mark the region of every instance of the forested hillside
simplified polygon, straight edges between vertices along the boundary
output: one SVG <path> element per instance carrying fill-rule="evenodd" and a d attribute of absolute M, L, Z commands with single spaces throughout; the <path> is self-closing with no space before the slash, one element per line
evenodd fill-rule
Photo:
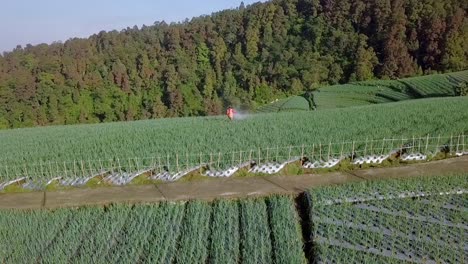
<path fill-rule="evenodd" d="M 269 2 L 228 10 L 176 24 L 157 22 L 150 26 L 128 28 L 121 31 L 101 32 L 86 39 L 71 39 L 63 43 L 21 47 L 0 56 L 0 128 L 6 128 L 56 124 L 89 123 L 180 116 L 219 114 L 227 104 L 255 107 L 283 95 L 295 94 L 324 85 L 381 78 L 398 78 L 436 72 L 463 70 L 468 68 L 468 1 L 454 0 L 274 0 Z"/>

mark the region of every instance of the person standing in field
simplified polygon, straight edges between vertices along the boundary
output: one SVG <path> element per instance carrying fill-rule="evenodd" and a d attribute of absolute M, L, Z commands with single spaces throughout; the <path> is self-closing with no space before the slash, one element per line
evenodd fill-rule
<path fill-rule="evenodd" d="M 232 107 L 228 107 L 226 113 L 228 117 L 231 121 L 234 120 L 235 111 Z"/>

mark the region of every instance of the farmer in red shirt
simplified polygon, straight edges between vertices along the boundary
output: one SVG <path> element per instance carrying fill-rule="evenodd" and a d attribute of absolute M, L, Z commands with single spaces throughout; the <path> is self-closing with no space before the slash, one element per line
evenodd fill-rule
<path fill-rule="evenodd" d="M 236 112 L 235 111 L 232 107 L 228 107 L 227 111 L 226 112 L 227 115 L 230 120 L 234 120 L 234 116 Z"/>

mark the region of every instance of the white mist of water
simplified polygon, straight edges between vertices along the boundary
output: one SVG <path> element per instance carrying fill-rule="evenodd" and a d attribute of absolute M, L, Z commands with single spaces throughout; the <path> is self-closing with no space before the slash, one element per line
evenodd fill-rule
<path fill-rule="evenodd" d="M 236 111 L 234 115 L 234 121 L 238 121 L 247 119 L 251 117 L 251 114 L 246 111 L 241 110 L 237 110 L 236 108 L 235 112 Z"/>

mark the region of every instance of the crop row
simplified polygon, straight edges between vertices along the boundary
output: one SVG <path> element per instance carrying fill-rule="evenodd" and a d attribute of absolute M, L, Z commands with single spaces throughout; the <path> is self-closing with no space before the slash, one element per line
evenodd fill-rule
<path fill-rule="evenodd" d="M 127 206 L 117 205 L 105 208 L 95 207 L 76 209 L 61 209 L 54 211 L 33 211 L 29 212 L 13 211 L 0 211 L 0 262 L 11 263 L 146 263 L 236 263 L 240 262 L 245 263 L 305 263 L 300 227 L 292 198 L 288 197 L 273 197 L 269 199 L 257 199 L 237 201 L 219 201 L 212 204 L 198 201 L 183 203 L 164 203 L 152 205 Z"/>

